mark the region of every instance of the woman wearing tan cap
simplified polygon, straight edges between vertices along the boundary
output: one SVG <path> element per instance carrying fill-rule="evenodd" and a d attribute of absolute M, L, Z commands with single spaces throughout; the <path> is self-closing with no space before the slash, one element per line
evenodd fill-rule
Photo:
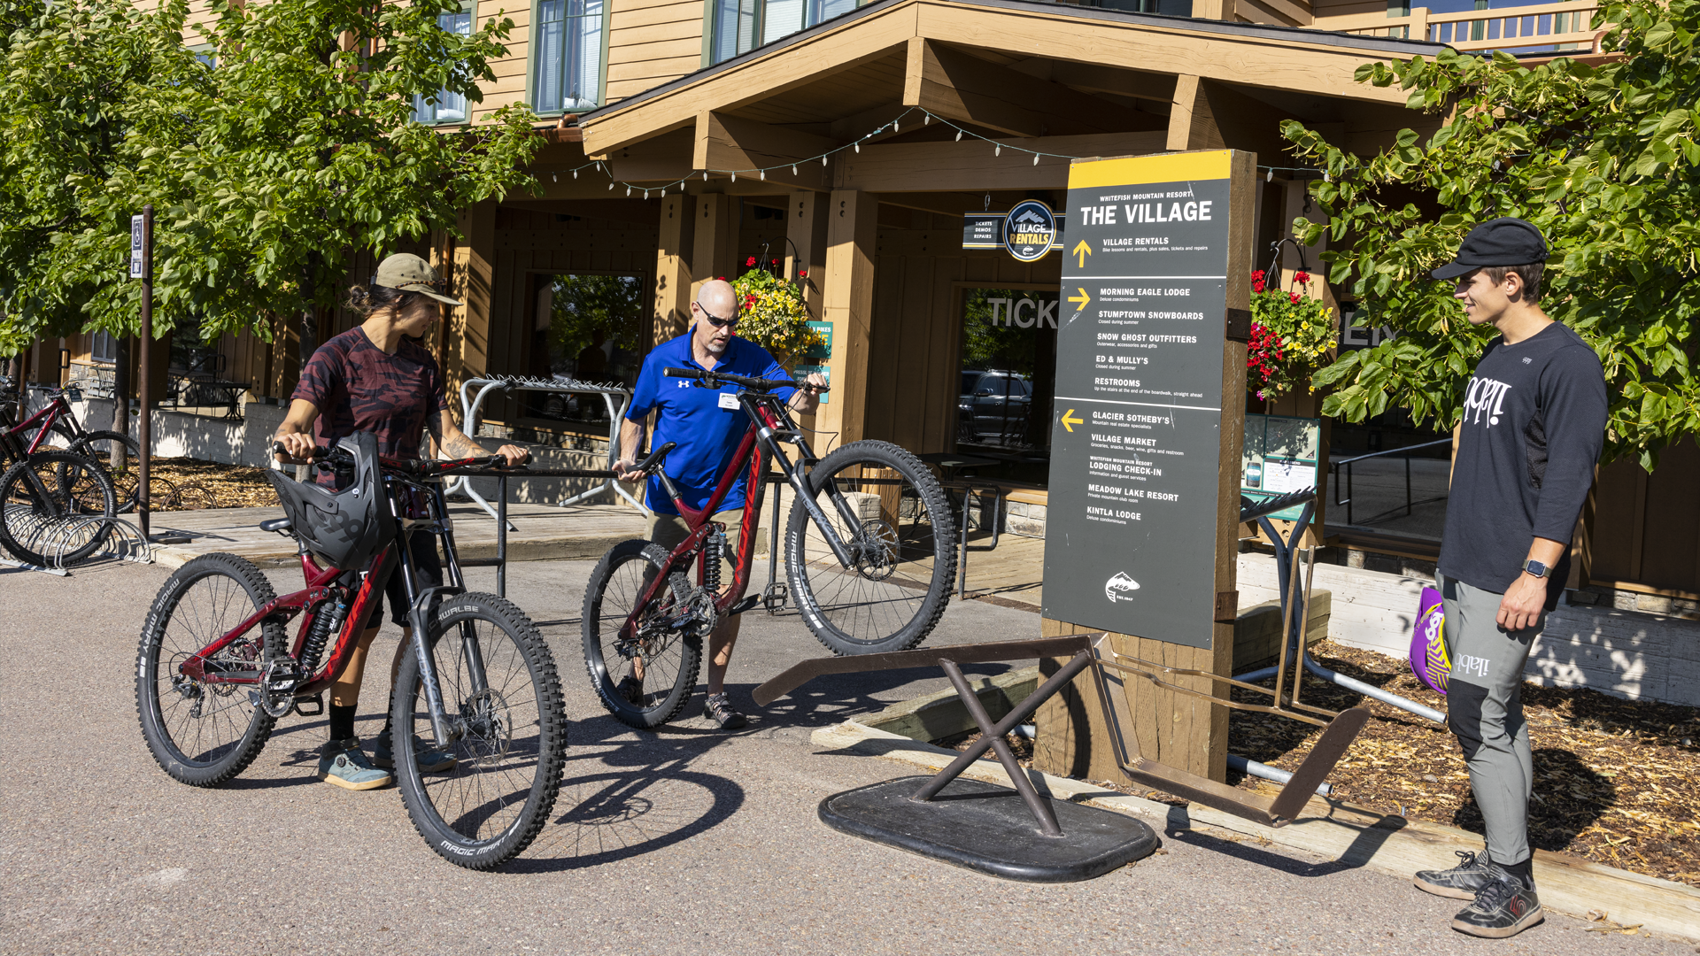
<path fill-rule="evenodd" d="M 417 459 L 427 429 L 438 454 L 455 459 L 488 454 L 457 427 L 450 413 L 441 369 L 418 340 L 442 317 L 442 304 L 457 306 L 461 303 L 436 291 L 438 277 L 430 265 L 418 256 L 402 253 L 384 258 L 369 286 L 350 289 L 348 307 L 366 317 L 362 324 L 325 342 L 303 368 L 288 414 L 274 437 L 294 459 L 309 458 L 315 445 L 327 446 L 355 432 L 373 432 L 382 455 Z M 330 742 L 322 749 L 317 776 L 345 789 L 372 789 L 390 784 L 393 764 L 388 717 L 368 760 L 353 729 L 367 651 L 381 624 L 383 601 L 378 601 L 344 672 L 332 686 L 329 713 Z M 412 539 L 421 588 L 440 585 L 443 577 L 433 535 L 416 535 Z M 391 667 L 392 681 L 410 635 L 401 579 L 393 575 L 387 589 L 392 619 L 405 632 Z M 433 751 L 421 754 L 420 769 L 438 772 L 453 767 L 454 757 Z M 510 465 L 524 464 L 530 454 L 512 444 L 497 449 Z M 320 475 L 316 481 L 333 484 L 334 476 Z"/>

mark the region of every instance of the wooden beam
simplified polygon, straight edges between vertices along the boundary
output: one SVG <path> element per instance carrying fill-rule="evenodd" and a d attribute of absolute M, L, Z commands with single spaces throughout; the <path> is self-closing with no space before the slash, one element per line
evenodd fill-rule
<path fill-rule="evenodd" d="M 1226 35 L 1188 28 L 1186 20 L 1174 20 L 1175 26 L 1095 20 L 1086 25 L 1079 16 L 1032 7 L 993 9 L 919 0 L 917 35 L 990 49 L 1019 49 L 1026 55 L 1087 64 L 1161 64 L 1165 72 L 1194 75 L 1251 86 L 1285 90 L 1301 90 L 1314 95 L 1402 104 L 1408 94 L 1400 89 L 1356 83 L 1353 73 L 1359 64 L 1397 55 L 1307 39 L 1303 30 L 1240 36 Z"/>
<path fill-rule="evenodd" d="M 630 145 L 611 152 L 603 160 L 613 178 L 626 182 L 664 184 L 690 177 L 695 170 L 691 162 L 695 131 L 691 129 L 674 130 L 641 143 Z M 623 197 L 623 192 L 616 190 L 612 195 Z M 606 180 L 599 184 L 606 193 Z"/>
<path fill-rule="evenodd" d="M 904 99 L 904 106 L 920 107 L 951 120 L 1022 136 L 1070 133 L 1110 132 L 1151 128 L 1151 117 L 1058 84 L 994 64 L 942 43 L 917 37 L 909 40 Z"/>
<path fill-rule="evenodd" d="M 833 190 L 827 204 L 826 276 L 822 292 L 824 319 L 833 326 L 832 356 L 828 363 L 832 399 L 818 409 L 817 429 L 837 433 L 837 446 L 863 438 L 868 371 L 877 233 L 877 197 L 858 190 Z"/>
<path fill-rule="evenodd" d="M 465 377 L 477 377 L 489 371 L 490 333 L 495 287 L 495 223 L 497 202 L 485 201 L 472 206 L 460 213 L 458 225 L 466 240 L 456 246 L 453 294 L 465 304 L 452 310 L 449 319 L 448 353 L 451 357 L 449 367 L 457 367 Z M 451 382 L 451 387 L 457 387 L 459 382 Z"/>
<path fill-rule="evenodd" d="M 810 313 L 818 317 L 824 315 L 823 282 L 825 274 L 828 239 L 828 196 L 808 190 L 794 190 L 787 198 L 786 214 L 788 246 L 785 259 L 786 275 L 791 277 L 800 268 L 808 273 L 803 282 L 804 302 Z"/>
<path fill-rule="evenodd" d="M 792 185 L 826 189 L 826 169 L 817 161 L 801 162 L 835 149 L 840 143 L 829 138 L 785 129 L 712 111 L 704 111 L 698 114 L 694 138 L 692 164 L 695 169 L 716 173 L 733 170 L 741 173 L 740 179 L 760 179 L 749 170 L 782 167 L 772 175 Z M 797 165 L 797 174 L 793 176 L 787 165 Z"/>
<path fill-rule="evenodd" d="M 649 346 L 652 348 L 684 332 L 689 324 L 689 305 L 693 288 L 691 261 L 694 255 L 695 214 L 695 199 L 679 194 L 659 200 L 661 216 L 658 230 L 657 259 Z"/>
<path fill-rule="evenodd" d="M 858 17 L 843 26 L 784 45 L 770 55 L 642 99 L 632 105 L 598 117 L 583 125 L 585 152 L 594 156 L 653 136 L 658 133 L 695 125 L 697 115 L 705 109 L 727 112 L 817 81 L 894 53 L 915 33 L 915 4 L 901 4 L 879 13 Z"/>
<path fill-rule="evenodd" d="M 1164 151 L 1166 135 L 1159 131 L 1000 140 L 1009 145 L 1057 155 L 1043 156 L 1034 165 L 1031 155 L 1007 149 L 997 156 L 993 144 L 978 139 L 955 142 L 917 143 L 890 143 L 864 148 L 859 154 L 843 153 L 834 188 L 886 192 L 936 192 L 943 191 L 1066 188 L 1069 160 L 1057 157 L 1125 156 Z"/>

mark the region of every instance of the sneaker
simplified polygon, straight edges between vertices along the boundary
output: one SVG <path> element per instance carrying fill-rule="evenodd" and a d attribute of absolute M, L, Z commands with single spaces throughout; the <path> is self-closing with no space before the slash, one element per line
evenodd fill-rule
<path fill-rule="evenodd" d="M 412 738 L 412 745 L 417 756 L 420 771 L 430 773 L 447 771 L 454 768 L 457 762 L 456 757 L 450 753 L 430 748 L 420 735 L 414 734 Z M 376 767 L 394 768 L 393 754 L 389 745 L 389 735 L 381 733 L 374 744 L 371 761 Z"/>
<path fill-rule="evenodd" d="M 746 717 L 733 708 L 726 693 L 708 695 L 705 704 L 704 717 L 713 721 L 723 730 L 730 730 L 744 727 L 748 722 Z"/>
<path fill-rule="evenodd" d="M 618 697 L 635 707 L 642 707 L 644 696 L 643 683 L 642 679 L 629 674 L 622 678 L 615 690 Z"/>
<path fill-rule="evenodd" d="M 1532 884 L 1495 867 L 1498 877 L 1484 887 L 1469 906 L 1455 916 L 1451 925 L 1455 930 L 1474 936 L 1489 938 L 1504 938 L 1512 936 L 1544 920 L 1544 914 Z"/>
<path fill-rule="evenodd" d="M 316 774 L 318 778 L 334 785 L 351 790 L 368 790 L 388 786 L 392 781 L 392 776 L 388 772 L 375 768 L 362 751 L 359 739 L 351 737 L 340 741 L 331 741 L 322 748 Z"/>
<path fill-rule="evenodd" d="M 1447 870 L 1427 870 L 1417 872 L 1412 880 L 1415 886 L 1434 895 L 1457 899 L 1474 899 L 1481 890 L 1495 879 L 1499 870 L 1486 856 L 1467 851 L 1453 851 L 1462 861 L 1459 865 Z"/>

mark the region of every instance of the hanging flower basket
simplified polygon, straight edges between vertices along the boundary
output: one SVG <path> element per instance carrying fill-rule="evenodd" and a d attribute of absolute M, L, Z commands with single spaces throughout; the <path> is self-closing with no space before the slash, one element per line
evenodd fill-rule
<path fill-rule="evenodd" d="M 1307 393 L 1312 392 L 1311 379 L 1316 370 L 1329 362 L 1334 343 L 1336 323 L 1333 310 L 1319 300 L 1306 296 L 1302 290 L 1315 279 L 1303 270 L 1294 274 L 1294 290 L 1283 290 L 1278 283 L 1267 284 L 1265 271 L 1252 272 L 1251 314 L 1252 322 L 1248 353 L 1247 389 L 1261 400 L 1271 401 L 1302 387 Z"/>
<path fill-rule="evenodd" d="M 824 343 L 818 333 L 807 324 L 812 317 L 801 297 L 800 283 L 785 282 L 777 274 L 781 260 L 774 259 L 765 265 L 753 256 L 746 260 L 746 271 L 732 283 L 740 308 L 740 318 L 736 334 L 768 350 L 785 368 L 792 368 L 797 360 Z M 799 280 L 806 277 L 806 272 L 799 270 Z"/>

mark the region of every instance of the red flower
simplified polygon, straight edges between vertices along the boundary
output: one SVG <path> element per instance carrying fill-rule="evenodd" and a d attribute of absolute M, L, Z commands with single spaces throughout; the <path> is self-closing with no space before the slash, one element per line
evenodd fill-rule
<path fill-rule="evenodd" d="M 726 281 L 724 276 L 718 276 L 720 277 L 716 277 L 717 281 Z"/>
<path fill-rule="evenodd" d="M 1259 282 L 1265 279 L 1266 273 L 1262 270 L 1256 270 L 1251 275 L 1252 279 Z"/>
<path fill-rule="evenodd" d="M 1296 292 L 1290 294 L 1290 302 L 1295 305 L 1298 304 L 1301 298 L 1300 294 Z"/>
<path fill-rule="evenodd" d="M 798 273 L 799 278 L 804 278 L 808 276 L 807 270 L 803 269 L 799 269 L 797 275 Z"/>
<path fill-rule="evenodd" d="M 770 263 L 775 266 L 780 265 L 780 260 L 776 259 L 770 259 Z"/>
<path fill-rule="evenodd" d="M 756 257 L 750 256 L 745 262 L 746 267 L 752 267 L 756 265 L 757 261 Z"/>
<path fill-rule="evenodd" d="M 1308 284 L 1311 278 L 1309 274 L 1303 271 L 1298 271 L 1294 277 L 1297 282 L 1301 284 Z"/>
<path fill-rule="evenodd" d="M 1260 293 L 1264 291 L 1265 286 L 1263 281 L 1258 280 L 1253 282 L 1252 286 L 1254 293 Z"/>

